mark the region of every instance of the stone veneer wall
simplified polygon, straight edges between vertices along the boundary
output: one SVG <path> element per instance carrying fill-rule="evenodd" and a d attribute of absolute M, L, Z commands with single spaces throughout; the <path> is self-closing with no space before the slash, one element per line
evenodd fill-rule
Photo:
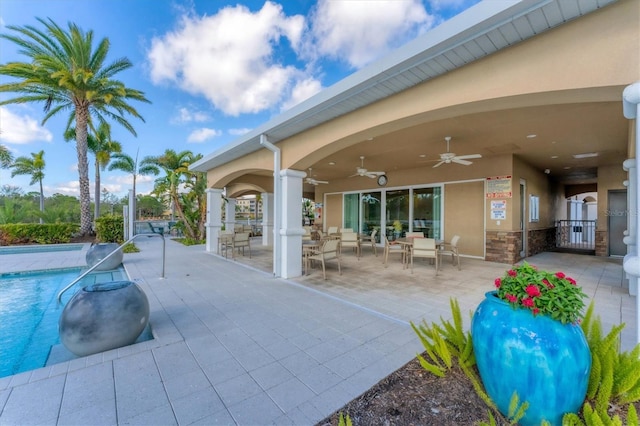
<path fill-rule="evenodd" d="M 556 228 L 554 227 L 528 231 L 527 252 L 527 256 L 532 256 L 536 254 L 549 251 L 553 251 L 556 247 Z"/>
<path fill-rule="evenodd" d="M 513 264 L 521 259 L 519 254 L 522 240 L 522 231 L 486 231 L 486 253 L 485 260 L 502 263 Z"/>
<path fill-rule="evenodd" d="M 608 256 L 608 231 L 595 230 L 595 256 Z"/>

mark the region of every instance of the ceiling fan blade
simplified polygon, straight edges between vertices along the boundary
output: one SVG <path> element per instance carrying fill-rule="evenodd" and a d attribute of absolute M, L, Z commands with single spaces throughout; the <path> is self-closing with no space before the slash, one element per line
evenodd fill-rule
<path fill-rule="evenodd" d="M 439 167 L 441 165 L 445 163 L 445 161 L 439 161 L 438 163 L 433 166 L 433 168 Z"/>
<path fill-rule="evenodd" d="M 470 159 L 482 158 L 481 154 L 472 154 L 470 155 L 466 155 L 456 156 L 457 159 L 463 159 L 461 160 Z"/>
<path fill-rule="evenodd" d="M 347 177 L 350 177 L 348 178 L 352 177 L 361 176 L 360 173 L 356 173 Z"/>
<path fill-rule="evenodd" d="M 382 171 L 368 171 L 368 174 L 372 174 L 377 177 L 378 176 L 384 175 L 386 173 Z"/>
<path fill-rule="evenodd" d="M 315 180 L 316 184 L 326 184 L 330 183 L 328 181 L 324 181 L 316 180 L 316 182 Z"/>
<path fill-rule="evenodd" d="M 377 175 L 371 172 L 367 173 L 364 176 L 374 179 L 378 176 Z"/>
<path fill-rule="evenodd" d="M 460 164 L 467 166 L 473 164 L 471 163 L 473 162 L 462 159 L 461 159 L 458 157 L 451 159 L 452 162 Z"/>

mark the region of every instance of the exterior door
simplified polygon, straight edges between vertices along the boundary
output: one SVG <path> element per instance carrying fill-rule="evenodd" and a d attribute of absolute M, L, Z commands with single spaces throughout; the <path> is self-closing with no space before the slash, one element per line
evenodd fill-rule
<path fill-rule="evenodd" d="M 608 230 L 609 234 L 608 243 L 610 256 L 623 256 L 627 254 L 627 246 L 623 243 L 624 232 L 627 228 L 627 190 L 610 190 L 608 193 Z"/>

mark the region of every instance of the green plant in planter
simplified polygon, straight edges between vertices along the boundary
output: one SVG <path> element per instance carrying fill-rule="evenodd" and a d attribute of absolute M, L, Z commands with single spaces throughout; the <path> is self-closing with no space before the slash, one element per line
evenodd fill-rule
<path fill-rule="evenodd" d="M 495 285 L 497 289 L 497 296 L 511 305 L 514 309 L 529 309 L 536 315 L 540 314 L 545 315 L 564 324 L 570 323 L 575 324 L 579 322 L 585 305 L 583 300 L 586 296 L 573 278 L 567 276 L 562 272 L 551 273 L 546 271 L 542 271 L 525 262 L 521 265 L 514 267 L 506 272 L 505 277 L 495 279 Z"/>

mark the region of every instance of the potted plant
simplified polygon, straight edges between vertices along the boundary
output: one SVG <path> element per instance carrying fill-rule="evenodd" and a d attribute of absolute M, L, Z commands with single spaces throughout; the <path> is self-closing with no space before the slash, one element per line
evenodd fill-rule
<path fill-rule="evenodd" d="M 525 262 L 507 271 L 504 276 L 495 280 L 496 290 L 486 293 L 484 301 L 478 306 L 474 314 L 471 328 L 474 351 L 480 376 L 487 392 L 501 412 L 507 415 L 512 394 L 516 391 L 520 401 L 526 401 L 529 407 L 519 425 L 539 425 L 544 420 L 553 425 L 561 425 L 564 413 L 578 412 L 585 398 L 591 366 L 591 355 L 585 336 L 579 324 L 583 314 L 585 294 L 573 279 L 560 272 L 553 273 L 540 270 Z"/>

